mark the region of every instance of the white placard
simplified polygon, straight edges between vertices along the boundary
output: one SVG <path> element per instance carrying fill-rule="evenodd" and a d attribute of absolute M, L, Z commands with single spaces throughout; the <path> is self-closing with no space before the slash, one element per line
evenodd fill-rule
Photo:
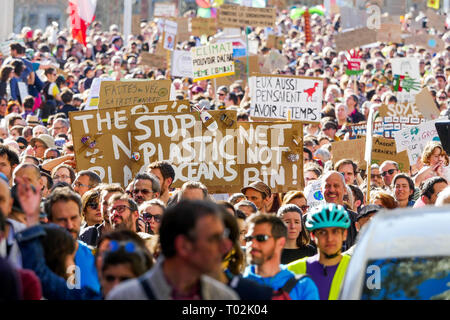
<path fill-rule="evenodd" d="M 172 17 L 176 16 L 176 7 L 175 3 L 154 3 L 155 7 L 154 8 L 154 16 L 157 17 Z"/>
<path fill-rule="evenodd" d="M 416 58 L 407 57 L 409 58 L 395 58 L 391 59 L 392 71 L 393 75 L 408 76 L 414 81 L 419 83 L 418 90 L 412 88 L 409 92 L 404 89 L 401 91 L 397 92 L 396 96 L 400 102 L 415 102 L 415 95 L 420 92 L 420 81 L 421 79 L 419 65 L 419 60 Z"/>
<path fill-rule="evenodd" d="M 209 79 L 231 75 L 235 74 L 233 55 L 233 47 L 232 42 L 224 42 L 204 46 L 191 48 L 194 81 Z"/>
<path fill-rule="evenodd" d="M 320 78 L 304 77 L 288 76 L 276 76 L 259 74 L 252 77 L 251 86 L 251 116 L 256 117 L 283 119 L 287 119 L 289 110 L 291 114 L 291 120 L 299 120 L 316 122 L 320 122 L 323 96 L 323 80 Z"/>
<path fill-rule="evenodd" d="M 192 59 L 191 52 L 188 51 L 174 50 L 172 58 L 172 64 L 171 66 L 172 68 L 171 72 L 172 76 L 186 77 L 193 78 Z"/>
<path fill-rule="evenodd" d="M 175 40 L 177 32 L 177 23 L 173 21 L 169 20 L 165 20 L 164 29 L 164 49 L 170 50 L 173 51 L 175 46 Z"/>

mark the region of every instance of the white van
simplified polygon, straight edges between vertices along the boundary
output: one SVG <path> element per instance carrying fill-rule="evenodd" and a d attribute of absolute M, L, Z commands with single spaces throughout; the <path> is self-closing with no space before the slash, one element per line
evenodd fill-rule
<path fill-rule="evenodd" d="M 393 300 L 416 299 L 421 300 L 450 299 L 450 206 L 440 207 L 427 207 L 400 209 L 385 211 L 379 211 L 363 228 L 358 237 L 358 241 L 344 279 L 339 298 L 343 300 Z"/>

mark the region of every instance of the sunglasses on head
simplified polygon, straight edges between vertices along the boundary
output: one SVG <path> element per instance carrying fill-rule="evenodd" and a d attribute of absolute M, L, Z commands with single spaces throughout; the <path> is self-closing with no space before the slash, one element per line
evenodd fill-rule
<path fill-rule="evenodd" d="M 393 169 L 390 169 L 381 173 L 381 177 L 382 175 L 383 177 L 387 175 L 387 174 L 391 175 L 397 170 Z"/>
<path fill-rule="evenodd" d="M 264 242 L 268 240 L 268 239 L 272 237 L 268 235 L 257 235 L 253 236 L 247 236 L 243 239 L 247 242 L 252 241 L 254 239 L 258 242 Z"/>

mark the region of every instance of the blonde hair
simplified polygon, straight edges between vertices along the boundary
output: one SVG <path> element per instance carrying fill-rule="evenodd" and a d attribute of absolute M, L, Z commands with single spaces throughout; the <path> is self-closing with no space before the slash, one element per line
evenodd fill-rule
<path fill-rule="evenodd" d="M 445 159 L 445 165 L 447 166 L 449 163 L 449 158 L 444 149 L 443 148 L 441 143 L 437 141 L 429 141 L 426 145 L 422 153 L 422 157 L 421 159 L 424 164 L 429 165 L 430 165 L 430 158 L 436 148 L 439 148 L 441 151 L 441 155 L 443 155 Z"/>

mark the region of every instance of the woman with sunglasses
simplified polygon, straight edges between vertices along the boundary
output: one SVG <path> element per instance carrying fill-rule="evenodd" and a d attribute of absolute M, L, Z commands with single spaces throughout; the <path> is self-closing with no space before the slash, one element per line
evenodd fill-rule
<path fill-rule="evenodd" d="M 285 204 L 277 211 L 277 216 L 284 221 L 288 228 L 288 232 L 285 245 L 281 257 L 281 264 L 287 264 L 291 262 L 308 256 L 312 256 L 317 253 L 317 249 L 310 244 L 310 237 L 305 227 L 302 217 L 302 211 L 296 204 Z"/>
<path fill-rule="evenodd" d="M 159 229 L 164 211 L 166 207 L 162 201 L 158 199 L 154 199 L 147 201 L 143 202 L 139 207 L 139 220 L 138 218 L 139 229 L 143 232 L 155 235 L 159 234 Z"/>
<path fill-rule="evenodd" d="M 83 221 L 81 227 L 80 233 L 82 233 L 85 228 L 101 224 L 103 220 L 102 214 L 99 203 L 100 193 L 97 189 L 93 189 L 88 191 L 83 195 L 82 200 L 82 211 Z"/>

